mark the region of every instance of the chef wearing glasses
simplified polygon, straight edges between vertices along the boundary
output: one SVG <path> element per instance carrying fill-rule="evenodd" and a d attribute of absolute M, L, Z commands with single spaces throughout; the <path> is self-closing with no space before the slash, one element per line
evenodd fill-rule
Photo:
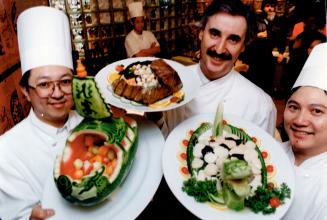
<path fill-rule="evenodd" d="M 40 202 L 48 175 L 52 175 L 53 165 L 55 157 L 62 149 L 69 132 L 83 119 L 71 110 L 73 105 L 72 90 L 72 73 L 73 67 L 72 60 L 70 30 L 67 16 L 62 12 L 53 8 L 40 6 L 28 9 L 21 13 L 17 21 L 17 31 L 22 74 L 20 85 L 25 96 L 32 106 L 29 115 L 21 122 L 0 137 L 0 219 L 44 219 L 54 215 L 54 210 L 44 208 Z"/>

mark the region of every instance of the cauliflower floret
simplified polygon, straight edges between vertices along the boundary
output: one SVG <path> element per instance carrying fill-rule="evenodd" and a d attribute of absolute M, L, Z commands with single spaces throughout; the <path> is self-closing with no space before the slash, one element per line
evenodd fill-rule
<path fill-rule="evenodd" d="M 214 146 L 214 154 L 215 154 L 217 158 L 226 158 L 228 155 L 228 150 L 225 148 L 220 146 L 216 146 L 215 148 Z"/>
<path fill-rule="evenodd" d="M 258 154 L 256 150 L 252 148 L 247 148 L 244 153 L 244 157 L 245 161 L 247 161 L 251 167 L 253 174 L 261 174 L 261 170 L 262 166 L 260 161 L 258 157 Z"/>
<path fill-rule="evenodd" d="M 209 139 L 211 138 L 207 137 L 201 137 L 198 139 L 198 143 L 205 145 L 209 145 Z"/>
<path fill-rule="evenodd" d="M 204 160 L 208 163 L 214 163 L 216 159 L 217 158 L 215 154 L 211 152 L 210 152 L 206 154 L 205 153 Z"/>
<path fill-rule="evenodd" d="M 204 163 L 204 161 L 200 159 L 195 157 L 192 162 L 192 168 L 197 169 L 202 167 Z"/>
<path fill-rule="evenodd" d="M 215 165 L 217 164 L 212 163 L 208 164 L 205 168 L 204 171 L 208 176 L 212 176 L 217 174 L 218 170 L 217 166 Z"/>
<path fill-rule="evenodd" d="M 205 145 L 201 143 L 197 143 L 194 147 L 193 152 L 194 157 L 202 158 L 202 150 L 205 146 Z"/>
<path fill-rule="evenodd" d="M 222 143 L 223 143 L 224 138 L 221 136 L 217 136 L 219 137 L 216 137 L 214 142 L 210 142 L 210 146 L 214 147 L 213 148 L 218 146 Z"/>
<path fill-rule="evenodd" d="M 237 146 L 235 141 L 233 140 L 225 140 L 224 139 L 223 144 L 227 145 L 229 149 L 231 149 Z"/>
<path fill-rule="evenodd" d="M 262 179 L 261 175 L 254 175 L 254 177 L 250 183 L 249 184 L 251 188 L 251 192 L 252 196 L 254 194 L 256 189 L 260 186 L 262 185 L 261 179 Z"/>
<path fill-rule="evenodd" d="M 245 144 L 246 147 L 249 148 L 255 149 L 255 145 L 256 146 L 254 142 L 252 141 L 247 141 Z"/>
<path fill-rule="evenodd" d="M 245 145 L 242 144 L 237 147 L 232 148 L 229 152 L 230 155 L 235 154 L 244 154 L 244 153 L 246 149 Z"/>
<path fill-rule="evenodd" d="M 207 176 L 204 171 L 205 170 L 200 170 L 197 175 L 196 178 L 198 181 L 202 181 L 206 180 Z"/>

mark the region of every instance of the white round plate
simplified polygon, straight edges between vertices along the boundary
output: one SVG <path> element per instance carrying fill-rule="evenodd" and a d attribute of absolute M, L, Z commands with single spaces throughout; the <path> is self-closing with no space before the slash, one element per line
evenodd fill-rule
<path fill-rule="evenodd" d="M 181 151 L 181 146 L 180 144 L 189 130 L 198 128 L 201 122 L 214 122 L 214 114 L 203 114 L 201 115 L 194 116 L 184 121 L 175 128 L 170 134 L 166 140 L 165 146 L 162 157 L 163 169 L 164 175 L 169 187 L 175 196 L 188 210 L 201 219 L 212 220 L 243 220 L 276 220 L 281 218 L 286 212 L 290 206 L 293 198 L 295 179 L 294 171 L 291 163 L 281 146 L 277 141 L 262 129 L 251 123 L 234 116 L 224 114 L 224 118 L 228 123 L 240 128 L 241 128 L 252 137 L 256 137 L 261 143 L 259 147 L 262 150 L 267 150 L 270 156 L 270 161 L 276 170 L 276 174 L 273 178 L 278 185 L 284 182 L 288 185 L 291 190 L 291 199 L 286 199 L 285 204 L 278 207 L 275 213 L 269 215 L 257 214 L 251 211 L 247 208 L 239 212 L 227 209 L 225 210 L 220 210 L 206 203 L 202 203 L 196 202 L 196 200 L 182 191 L 183 182 L 187 178 L 180 173 L 181 163 L 178 157 Z"/>
<path fill-rule="evenodd" d="M 115 220 L 126 220 L 135 219 L 146 207 L 153 197 L 160 183 L 162 176 L 161 158 L 164 145 L 164 139 L 160 130 L 152 122 L 142 121 L 142 123 L 138 122 L 139 128 L 139 139 L 137 152 L 130 172 L 122 186 L 113 193 L 108 200 L 94 207 L 82 207 L 73 205 L 62 198 L 55 185 L 52 175 L 50 175 L 43 194 L 42 205 L 45 208 L 53 208 L 57 214 L 50 219 L 56 219 L 61 220 L 66 219 L 91 220 L 102 220 L 106 219 Z"/>
<path fill-rule="evenodd" d="M 139 58 L 130 58 L 118 61 L 108 65 L 99 71 L 95 77 L 98 87 L 106 102 L 117 107 L 129 110 L 133 110 L 141 112 L 151 112 L 164 111 L 176 108 L 185 104 L 192 100 L 195 96 L 200 86 L 200 81 L 198 75 L 189 70 L 188 68 L 181 64 L 177 62 L 170 60 L 164 59 L 166 63 L 170 65 L 178 74 L 183 84 L 182 90 L 184 93 L 184 100 L 178 103 L 171 104 L 167 106 L 163 107 L 157 107 L 155 108 L 140 104 L 122 97 L 118 96 L 112 91 L 110 83 L 108 81 L 108 75 L 114 72 L 117 65 L 124 65 L 125 67 L 132 63 L 140 61 L 140 62 L 149 60 L 160 59 L 153 57 L 141 57 Z M 170 97 L 167 97 L 159 102 L 164 102 L 165 100 L 169 100 Z"/>

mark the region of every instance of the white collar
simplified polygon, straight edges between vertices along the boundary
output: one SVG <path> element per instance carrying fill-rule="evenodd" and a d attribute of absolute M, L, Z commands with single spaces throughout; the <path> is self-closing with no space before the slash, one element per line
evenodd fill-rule
<path fill-rule="evenodd" d="M 144 31 L 142 31 L 142 34 L 138 34 L 133 28 L 132 32 L 134 35 L 134 36 L 143 40 L 143 35 Z"/>
<path fill-rule="evenodd" d="M 73 123 L 71 119 L 75 117 L 73 116 L 76 115 L 76 112 L 72 111 L 70 113 L 67 121 L 63 127 L 61 128 L 57 128 L 42 121 L 36 116 L 33 110 L 34 109 L 31 109 L 29 115 L 30 120 L 34 127 L 40 132 L 47 136 L 49 138 L 45 138 L 44 140 L 48 140 L 52 146 L 56 145 L 58 138 L 61 134 L 69 133 L 76 125 L 77 124 Z"/>
<path fill-rule="evenodd" d="M 230 79 L 233 75 L 234 72 L 236 72 L 232 70 L 224 76 L 220 78 L 214 80 L 210 80 L 205 76 L 200 67 L 200 64 L 197 64 L 196 71 L 198 74 L 200 78 L 202 85 L 208 84 L 209 82 L 220 83 L 218 84 L 223 84 Z"/>
<path fill-rule="evenodd" d="M 305 161 L 304 160 L 300 166 L 295 165 L 295 159 L 294 153 L 290 144 L 289 141 L 285 143 L 284 147 L 286 147 L 286 151 L 288 154 L 292 163 L 294 164 L 294 166 L 303 169 L 313 169 L 315 170 L 320 168 L 327 167 L 327 152 L 325 152 L 307 159 Z"/>

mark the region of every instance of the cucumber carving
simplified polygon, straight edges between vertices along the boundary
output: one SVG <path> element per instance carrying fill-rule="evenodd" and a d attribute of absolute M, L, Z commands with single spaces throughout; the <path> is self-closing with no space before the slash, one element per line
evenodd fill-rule
<path fill-rule="evenodd" d="M 138 132 L 137 124 L 135 120 L 127 116 L 117 118 L 113 118 L 110 108 L 104 101 L 100 93 L 93 77 L 83 77 L 85 78 L 74 77 L 73 82 L 73 95 L 77 112 L 85 117 L 78 126 L 74 128 L 67 140 L 62 154 L 57 157 L 54 168 L 54 179 L 57 187 L 63 198 L 74 204 L 84 206 L 90 206 L 95 205 L 105 200 L 123 183 L 129 172 L 133 162 L 137 148 Z"/>

